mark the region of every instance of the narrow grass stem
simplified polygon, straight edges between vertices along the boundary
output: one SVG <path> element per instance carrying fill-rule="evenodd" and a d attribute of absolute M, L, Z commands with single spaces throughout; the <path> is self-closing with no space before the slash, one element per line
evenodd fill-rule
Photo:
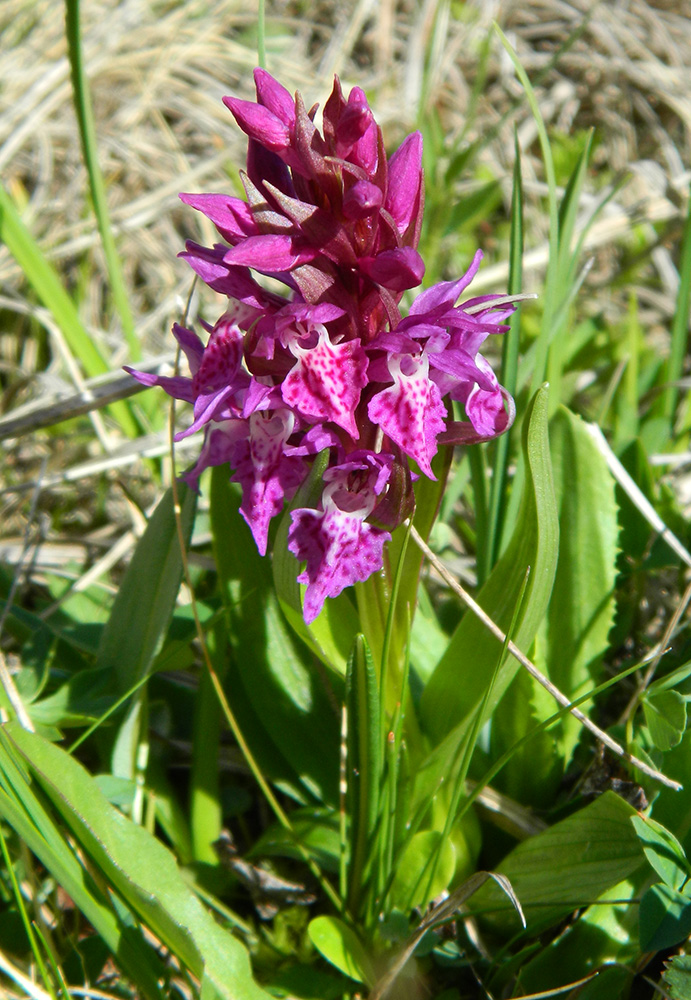
<path fill-rule="evenodd" d="M 92 201 L 102 243 L 113 302 L 118 313 L 131 358 L 138 360 L 141 356 L 141 346 L 135 331 L 134 319 L 130 308 L 129 299 L 111 226 L 103 177 L 98 161 L 96 135 L 90 91 L 84 65 L 81 40 L 79 0 L 66 0 L 66 31 L 75 105 L 83 154 L 89 180 Z"/>
<path fill-rule="evenodd" d="M 517 75 L 523 87 L 536 124 L 542 155 L 548 191 L 549 247 L 543 317 L 537 344 L 537 350 L 531 386 L 531 396 L 535 393 L 545 379 L 550 339 L 557 306 L 557 297 L 561 294 L 558 286 L 559 264 L 559 219 L 556 192 L 556 174 L 549 139 L 536 95 L 525 70 L 521 64 L 516 53 L 499 26 L 495 22 L 494 27 L 515 69 Z"/>
<path fill-rule="evenodd" d="M 687 212 L 682 240 L 679 268 L 679 283 L 674 318 L 672 323 L 670 351 L 665 373 L 668 386 L 664 393 L 663 402 L 663 412 L 668 424 L 668 437 L 673 438 L 673 427 L 679 392 L 677 384 L 683 373 L 684 360 L 687 352 L 689 321 L 689 310 L 691 303 L 691 192 L 690 190 Z M 687 410 L 683 429 L 687 430 L 691 424 L 691 402 L 687 401 Z"/>
<path fill-rule="evenodd" d="M 494 448 L 493 472 L 490 487 L 487 522 L 486 559 L 488 572 L 492 569 L 499 556 L 507 505 L 505 497 L 511 430 L 497 438 Z M 514 136 L 515 153 L 513 177 L 508 292 L 512 295 L 520 293 L 522 285 L 522 261 L 524 246 L 523 199 L 520 149 L 516 130 Z M 502 358 L 501 382 L 512 396 L 516 395 L 521 309 L 519 305 L 509 319 L 509 329 L 504 338 Z"/>
<path fill-rule="evenodd" d="M 203 672 L 200 677 L 195 706 L 193 752 L 190 786 L 190 827 L 195 861 L 211 863 L 217 860 L 213 844 L 221 835 L 222 819 L 217 765 L 221 728 L 220 706 L 208 672 Z M 216 663 L 216 672 L 222 679 L 224 674 L 223 652 L 224 626 L 222 622 L 217 624 L 210 636 L 213 640 L 213 658 Z"/>
<path fill-rule="evenodd" d="M 29 918 L 8 850 L 5 837 L 0 826 L 0 847 L 20 915 L 30 946 L 41 976 L 53 999 L 56 1000 L 56 994 L 41 953 L 36 936 L 35 930 Z M 47 944 L 44 942 L 47 951 L 49 951 Z"/>

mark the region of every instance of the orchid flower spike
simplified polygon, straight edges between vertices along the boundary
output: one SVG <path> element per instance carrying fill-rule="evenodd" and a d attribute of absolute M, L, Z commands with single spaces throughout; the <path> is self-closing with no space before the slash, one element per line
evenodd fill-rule
<path fill-rule="evenodd" d="M 270 523 L 297 494 L 318 454 L 329 452 L 318 506 L 292 509 L 287 546 L 305 566 L 297 580 L 306 586 L 303 612 L 308 624 L 320 614 L 325 600 L 382 568 L 384 545 L 414 507 L 413 481 L 419 473 L 434 479 L 432 462 L 440 444 L 470 444 L 491 439 L 507 430 L 514 418 L 514 403 L 479 350 L 489 334 L 502 333 L 515 304 L 505 296 L 492 295 L 457 303 L 481 265 L 479 250 L 462 278 L 434 285 L 417 295 L 404 319 L 398 307 L 404 292 L 421 284 L 425 270 L 418 248 L 424 205 L 421 134 L 414 131 L 389 158 L 364 92 L 355 86 L 346 97 L 337 78 L 323 110 L 321 132 L 298 92 L 294 97 L 262 68 L 255 70 L 256 102 L 227 97 L 223 101 L 249 139 L 243 199 L 221 193 L 181 194 L 182 201 L 209 217 L 223 241 L 206 248 L 190 241 L 182 255 L 202 280 L 229 300 L 226 309 L 203 342 L 194 330 L 175 325 L 173 332 L 189 363 L 190 377 L 163 377 L 127 369 L 145 386 L 157 386 L 193 406 L 192 423 L 177 439 L 202 431 L 204 438 L 199 458 L 184 477 L 195 489 L 205 468 L 224 465 L 242 490 L 241 511 L 263 556 L 267 551 Z M 466 420 L 448 420 L 446 399 L 462 404 Z M 267 288 L 266 276 L 285 286 L 283 295 Z"/>

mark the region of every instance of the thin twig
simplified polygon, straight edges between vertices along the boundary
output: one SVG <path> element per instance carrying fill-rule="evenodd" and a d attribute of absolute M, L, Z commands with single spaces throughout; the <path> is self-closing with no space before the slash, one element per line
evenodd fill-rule
<path fill-rule="evenodd" d="M 687 566 L 691 568 L 691 554 L 663 521 L 614 453 L 601 430 L 596 424 L 586 423 L 585 426 L 605 460 L 611 473 L 641 514 L 674 552 Z"/>
<path fill-rule="evenodd" d="M 506 636 L 480 606 L 454 578 L 421 537 L 413 526 L 410 534 L 423 553 L 449 586 L 497 639 L 502 643 L 506 642 Z M 663 784 L 675 790 L 680 790 L 683 786 L 629 753 L 578 709 L 571 707 L 570 712 L 583 725 L 592 732 L 595 737 L 613 752 L 627 761 L 639 770 Z M 569 707 L 571 702 L 532 662 L 510 639 L 507 646 L 513 656 L 552 696 L 562 707 Z"/>

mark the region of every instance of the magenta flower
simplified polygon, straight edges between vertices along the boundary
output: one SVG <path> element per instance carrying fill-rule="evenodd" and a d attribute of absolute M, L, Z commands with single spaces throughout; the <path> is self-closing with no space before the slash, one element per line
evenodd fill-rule
<path fill-rule="evenodd" d="M 481 265 L 480 250 L 462 279 L 437 284 L 419 294 L 403 319 L 398 306 L 404 292 L 421 284 L 425 266 L 417 250 L 424 206 L 421 135 L 413 132 L 390 158 L 363 91 L 355 87 L 346 98 L 337 79 L 324 107 L 321 133 L 298 93 L 295 98 L 263 69 L 255 70 L 256 103 L 229 97 L 223 100 L 248 138 L 247 172 L 242 174 L 246 200 L 222 194 L 182 194 L 182 200 L 211 219 L 223 242 L 208 248 L 189 242 L 183 255 L 206 284 L 229 299 L 227 311 L 209 331 L 205 346 L 194 331 L 176 325 L 173 332 L 188 360 L 191 377 L 160 377 L 127 369 L 146 386 L 158 385 L 174 397 L 193 404 L 193 419 L 178 438 L 204 430 L 201 456 L 184 477 L 195 489 L 204 469 L 225 464 L 242 489 L 241 511 L 262 554 L 267 552 L 270 526 L 306 479 L 315 456 L 328 450 L 329 461 L 318 506 L 293 509 L 287 547 L 306 566 L 297 579 L 306 586 L 303 611 L 308 624 L 319 615 L 325 600 L 382 568 L 384 545 L 414 507 L 412 459 L 421 473 L 433 479 L 432 461 L 440 445 L 484 441 L 508 429 L 514 417 L 513 402 L 480 352 L 487 335 L 503 332 L 514 305 L 491 295 L 456 304 Z M 465 421 L 448 420 L 445 399 L 458 401 L 465 409 Z M 285 288 L 283 295 L 265 289 L 261 276 L 277 279 Z"/>
<path fill-rule="evenodd" d="M 292 523 L 288 537 L 288 547 L 300 561 L 306 561 L 306 568 L 296 579 L 307 586 L 303 608 L 305 621 L 309 624 L 317 617 L 326 598 L 338 596 L 345 587 L 367 578 L 381 568 L 384 542 L 390 540 L 391 534 L 365 521 L 373 512 L 390 476 L 393 456 L 364 451 L 350 453 L 347 461 L 325 470 L 321 509 L 299 508 L 291 512 Z"/>

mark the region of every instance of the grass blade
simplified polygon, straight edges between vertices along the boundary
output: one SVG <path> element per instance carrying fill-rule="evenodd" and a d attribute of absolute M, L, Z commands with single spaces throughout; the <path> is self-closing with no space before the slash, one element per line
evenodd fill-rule
<path fill-rule="evenodd" d="M 493 469 L 490 491 L 486 541 L 487 563 L 488 572 L 492 569 L 498 558 L 505 514 L 504 498 L 511 433 L 510 430 L 496 441 Z M 523 193 L 520 149 L 515 132 L 515 153 L 512 196 L 508 293 L 512 295 L 522 291 L 522 262 L 524 246 Z M 513 397 L 516 393 L 521 306 L 519 305 L 510 319 L 510 328 L 505 336 L 503 346 L 501 382 Z"/>
<path fill-rule="evenodd" d="M 92 201 L 103 248 L 113 302 L 118 313 L 131 358 L 137 361 L 141 356 L 141 347 L 135 332 L 135 327 L 118 254 L 115 245 L 108 209 L 103 176 L 98 162 L 96 136 L 90 92 L 83 62 L 81 42 L 79 0 L 66 0 L 66 34 L 75 105 L 84 160 L 88 174 Z"/>
<path fill-rule="evenodd" d="M 677 403 L 679 390 L 676 384 L 683 374 L 684 359 L 686 354 L 689 322 L 689 312 L 691 301 L 691 191 L 682 242 L 679 270 L 680 283 L 677 296 L 675 313 L 671 333 L 671 347 L 666 369 L 666 377 L 667 387 L 664 393 L 663 413 L 668 423 L 668 437 L 672 437 L 674 415 Z M 684 432 L 691 427 L 691 400 L 687 400 L 687 407 L 683 426 Z"/>
<path fill-rule="evenodd" d="M 553 322 L 559 304 L 560 290 L 558 286 L 559 268 L 559 218 L 557 204 L 556 177 L 551 148 L 537 98 L 526 72 L 505 35 L 495 22 L 494 28 L 513 64 L 517 75 L 523 87 L 536 124 L 541 148 L 548 190 L 549 239 L 549 253 L 545 289 L 543 318 L 537 344 L 537 349 L 530 391 L 531 398 L 544 381 Z"/>
<path fill-rule="evenodd" d="M 347 735 L 349 787 L 349 806 L 351 818 L 351 846 L 348 878 L 349 886 L 348 904 L 352 913 L 357 912 L 360 895 L 366 879 L 366 872 L 371 860 L 371 851 L 378 819 L 382 764 L 382 745 L 378 686 L 374 664 L 365 637 L 359 634 L 349 661 L 346 682 L 346 701 L 348 716 L 348 731 Z"/>
<path fill-rule="evenodd" d="M 4 187 L 0 183 L 0 242 L 4 243 L 22 270 L 25 277 L 47 309 L 62 332 L 72 353 L 79 358 L 87 376 L 92 377 L 109 372 L 111 367 L 82 323 L 74 304 L 65 290 L 56 271 L 48 261 L 26 227 Z M 121 401 L 110 404 L 108 408 L 110 413 L 129 437 L 136 437 L 139 432 L 139 427 L 128 405 Z"/>

